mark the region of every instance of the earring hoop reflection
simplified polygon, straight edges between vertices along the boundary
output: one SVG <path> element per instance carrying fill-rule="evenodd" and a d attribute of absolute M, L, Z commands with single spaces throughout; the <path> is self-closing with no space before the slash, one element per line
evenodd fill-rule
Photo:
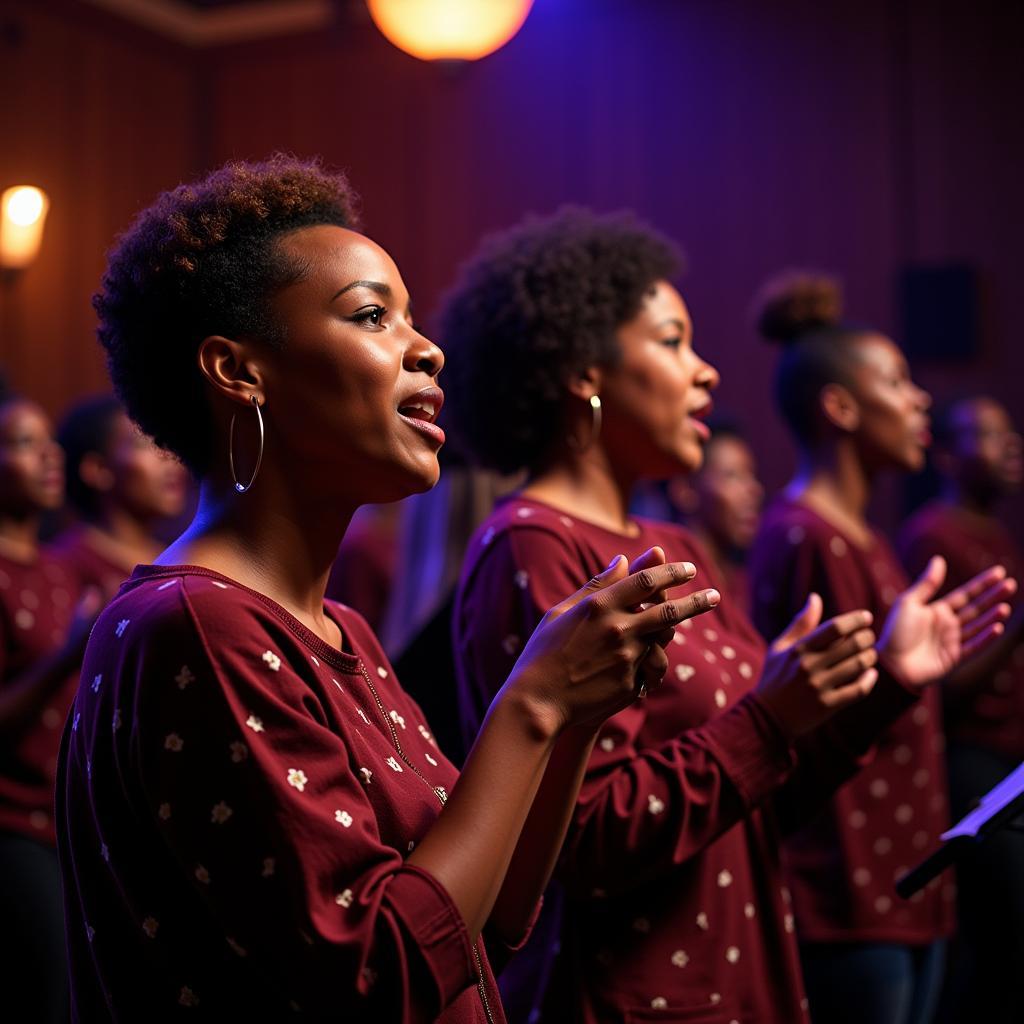
<path fill-rule="evenodd" d="M 586 441 L 581 443 L 578 439 L 571 434 L 568 437 L 569 447 L 580 454 L 592 447 L 600 437 L 602 424 L 602 404 L 599 396 L 595 394 L 590 397 L 589 404 L 591 411 L 591 428 L 590 433 Z"/>
<path fill-rule="evenodd" d="M 264 427 L 259 400 L 256 395 L 251 395 L 250 399 L 255 409 L 257 418 L 259 435 L 259 447 L 255 467 L 248 482 L 243 484 L 239 481 L 236 473 L 233 449 L 234 445 L 234 436 L 236 413 L 232 415 L 229 430 L 229 466 L 235 489 L 238 494 L 245 494 L 252 486 L 260 469 L 264 447 Z"/>

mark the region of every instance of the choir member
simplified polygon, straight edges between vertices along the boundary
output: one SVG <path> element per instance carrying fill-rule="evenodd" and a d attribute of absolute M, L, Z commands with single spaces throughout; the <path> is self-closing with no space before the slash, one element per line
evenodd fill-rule
<path fill-rule="evenodd" d="M 397 500 L 437 482 L 442 354 L 413 324 L 408 293 L 390 255 L 353 228 L 349 185 L 315 164 L 280 156 L 262 164 L 233 164 L 163 195 L 139 216 L 114 249 L 96 303 L 114 385 L 139 428 L 179 456 L 200 480 L 199 505 L 193 522 L 151 565 L 139 567 L 96 623 L 62 750 L 58 797 L 74 1010 L 77 1020 L 162 1020 L 189 1013 L 207 1019 L 495 1022 L 504 1020 L 489 957 L 523 940 L 560 842 L 581 769 L 576 752 L 610 715 L 657 686 L 673 625 L 712 605 L 714 593 L 660 601 L 663 590 L 692 577 L 693 569 L 649 551 L 631 576 L 619 555 L 545 618 L 495 701 L 460 777 L 435 744 L 429 725 L 402 689 L 372 632 L 354 611 L 323 601 L 325 583 L 346 524 L 359 505 Z"/>
<path fill-rule="evenodd" d="M 98 608 L 98 594 L 92 592 L 80 602 L 77 578 L 38 540 L 41 516 L 61 506 L 64 494 L 62 454 L 48 417 L 39 406 L 25 398 L 6 396 L 0 404 L 0 919 L 5 935 L 0 977 L 3 982 L 5 1011 L 11 1021 L 65 1022 L 68 1010 L 67 975 L 61 894 L 53 814 L 54 786 L 61 730 L 78 681 L 77 671 L 90 626 Z"/>
<path fill-rule="evenodd" d="M 79 519 L 55 544 L 56 551 L 85 584 L 97 586 L 109 599 L 137 564 L 151 562 L 163 546 L 153 532 L 160 524 L 183 514 L 187 493 L 187 474 L 180 462 L 159 449 L 127 416 L 114 396 L 99 396 L 78 402 L 63 418 L 56 437 L 64 451 L 67 498 Z"/>
<path fill-rule="evenodd" d="M 699 470 L 718 372 L 696 352 L 687 305 L 669 281 L 678 266 L 671 245 L 630 218 L 570 209 L 491 238 L 465 268 L 445 307 L 442 332 L 450 352 L 451 420 L 479 461 L 501 472 L 528 471 L 526 486 L 498 507 L 471 542 L 456 603 L 454 628 L 462 707 L 469 732 L 476 727 L 553 597 L 586 579 L 616 551 L 637 554 L 654 545 L 699 566 L 701 584 L 722 590 L 715 613 L 677 629 L 667 649 L 669 670 L 662 688 L 609 720 L 596 736 L 563 854 L 564 910 L 538 932 L 537 972 L 553 971 L 543 1010 L 550 1021 L 618 1022 L 623 1020 L 806 1021 L 789 894 L 780 878 L 778 831 L 852 772 L 882 723 L 915 702 L 928 673 L 912 673 L 915 660 L 957 656 L 960 618 L 974 615 L 976 584 L 936 608 L 910 595 L 903 647 L 882 646 L 892 674 L 877 679 L 870 614 L 854 610 L 819 626 L 821 601 L 804 593 L 805 607 L 767 649 L 692 534 L 679 526 L 630 517 L 627 504 L 635 483 Z M 954 634 L 934 634 L 927 625 L 949 614 Z M 828 730 L 820 749 L 803 749 L 801 737 Z M 566 737 L 586 747 L 593 737 Z"/>
<path fill-rule="evenodd" d="M 712 435 L 705 444 L 703 465 L 693 476 L 676 477 L 667 482 L 666 489 L 671 501 L 713 560 L 731 597 L 749 612 L 749 583 L 747 565 L 749 552 L 757 533 L 765 490 L 758 477 L 756 457 L 747 439 L 737 426 L 723 420 L 713 419 L 708 425 Z"/>
<path fill-rule="evenodd" d="M 864 517 L 876 475 L 885 470 L 918 471 L 929 442 L 929 395 L 913 383 L 904 355 L 890 339 L 875 330 L 839 324 L 835 282 L 813 274 L 793 273 L 774 279 L 762 291 L 758 324 L 762 335 L 785 346 L 776 375 L 776 399 L 800 453 L 796 476 L 765 511 L 751 566 L 755 620 L 763 635 L 770 636 L 793 614 L 809 589 L 821 594 L 828 615 L 866 607 L 898 649 L 919 619 L 919 601 L 929 600 L 943 584 L 944 562 L 932 558 L 912 588 L 888 541 Z M 937 879 L 908 902 L 894 895 L 894 881 L 931 849 L 948 823 L 939 691 L 933 687 L 884 730 L 874 760 L 786 842 L 785 858 L 812 1015 L 816 1021 L 920 1024 L 931 1019 L 942 973 L 944 943 L 953 928 L 953 882 L 948 876 Z M 951 616 L 936 616 L 931 628 L 953 635 L 955 641 L 908 659 L 904 676 L 938 678 L 959 661 L 960 643 Z M 1001 567 L 981 578 L 1003 589 Z M 928 607 L 948 611 L 941 600 Z"/>
<path fill-rule="evenodd" d="M 1000 501 L 1020 489 L 1024 472 L 1021 439 L 1005 407 L 991 397 L 975 396 L 951 402 L 935 416 L 933 461 L 942 479 L 942 494 L 912 517 L 900 532 L 899 547 L 908 571 L 918 573 L 934 553 L 944 557 L 948 566 L 947 586 L 955 586 L 984 566 L 998 561 L 1014 576 L 1024 571 L 1024 553 L 998 516 Z M 1024 1019 L 1024 980 L 1018 967 L 1024 957 L 1024 879 L 1019 868 L 1024 858 L 1024 837 L 1007 829 L 964 855 L 957 868 L 958 928 L 945 999 L 950 1020 L 964 1019 L 969 1013 L 996 1024 Z M 942 682 L 951 810 L 955 820 L 969 811 L 983 795 L 1024 760 L 1024 605 L 1018 600 L 1005 634 L 981 656 L 956 669 Z"/>

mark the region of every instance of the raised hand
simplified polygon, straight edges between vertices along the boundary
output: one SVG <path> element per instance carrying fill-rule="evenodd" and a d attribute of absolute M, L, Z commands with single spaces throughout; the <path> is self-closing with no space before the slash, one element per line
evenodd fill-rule
<path fill-rule="evenodd" d="M 1010 608 L 1006 601 L 1016 590 L 1016 581 L 1008 578 L 1003 566 L 993 566 L 938 600 L 933 599 L 945 580 L 946 561 L 937 556 L 932 558 L 921 575 L 894 603 L 884 625 L 878 648 L 884 666 L 906 685 L 924 686 L 946 675 L 964 659 L 976 653 L 1003 632 Z"/>
<path fill-rule="evenodd" d="M 625 557 L 617 556 L 607 569 L 545 615 L 521 654 L 503 691 L 503 696 L 511 690 L 526 698 L 556 731 L 570 725 L 601 721 L 623 708 L 661 681 L 668 664 L 663 648 L 677 623 L 714 608 L 721 598 L 717 590 L 706 589 L 677 600 L 665 597 L 665 592 L 690 581 L 697 573 L 692 563 L 657 563 L 664 555 L 656 548 L 637 560 L 640 570 L 628 575 Z"/>
<path fill-rule="evenodd" d="M 864 609 L 839 615 L 821 624 L 822 602 L 819 595 L 811 593 L 804 607 L 771 646 L 756 690 L 789 737 L 795 739 L 812 730 L 841 708 L 866 696 L 877 680 L 875 641 L 871 614 Z"/>

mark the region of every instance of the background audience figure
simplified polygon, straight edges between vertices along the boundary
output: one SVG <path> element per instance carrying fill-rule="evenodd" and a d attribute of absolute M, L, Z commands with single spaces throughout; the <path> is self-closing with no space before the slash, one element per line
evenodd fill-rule
<path fill-rule="evenodd" d="M 766 339 L 784 345 L 775 380 L 777 403 L 798 447 L 798 473 L 766 509 L 751 563 L 755 621 L 766 638 L 788 622 L 811 589 L 821 595 L 828 615 L 866 606 L 880 627 L 899 607 L 908 581 L 893 549 L 864 516 L 874 479 L 884 470 L 917 471 L 924 465 L 930 397 L 912 382 L 904 356 L 891 340 L 873 329 L 841 326 L 838 283 L 819 273 L 791 272 L 766 284 L 758 301 L 758 328 Z M 948 875 L 935 880 L 908 903 L 895 897 L 893 882 L 932 847 L 948 823 L 939 690 L 932 687 L 882 735 L 874 759 L 786 844 L 786 857 L 812 1019 L 833 1024 L 925 1024 L 931 1019 L 941 982 L 944 942 L 953 929 L 953 884 Z M 929 560 L 926 576 L 914 586 L 932 593 L 941 582 L 941 568 Z"/>
<path fill-rule="evenodd" d="M 356 512 L 340 546 L 327 583 L 326 596 L 358 611 L 378 634 L 385 619 L 393 590 L 400 579 L 398 549 L 398 529 L 403 505 L 397 504 L 367 505 Z"/>
<path fill-rule="evenodd" d="M 899 547 L 909 573 L 918 573 L 934 553 L 943 556 L 948 563 L 947 589 L 976 573 L 977 567 L 999 562 L 1014 576 L 1024 571 L 1024 553 L 998 516 L 1001 499 L 1019 490 L 1024 479 L 1022 440 L 1006 409 L 992 397 L 976 396 L 952 401 L 935 414 L 932 461 L 942 480 L 942 494 L 911 517 L 900 532 Z M 1024 835 L 1005 829 L 967 853 L 957 866 L 958 926 L 940 1018 L 948 1024 L 970 1018 L 1000 1024 L 1024 1021 Z M 980 656 L 961 666 L 944 681 L 943 690 L 951 811 L 954 821 L 969 811 L 984 794 L 1024 760 L 1024 602 L 1018 596 L 1004 635 Z"/>
<path fill-rule="evenodd" d="M 665 481 L 639 486 L 630 505 L 637 514 L 685 523 L 697 537 L 713 560 L 733 600 L 740 601 L 745 610 L 750 610 L 747 558 L 757 533 L 765 490 L 758 476 L 756 457 L 744 433 L 734 421 L 714 414 L 706 421 L 712 435 L 705 445 L 703 466 L 691 476 L 677 476 Z"/>
<path fill-rule="evenodd" d="M 182 515 L 188 494 L 188 473 L 176 458 L 158 448 L 128 417 L 114 396 L 97 396 L 80 402 L 68 412 L 58 427 L 58 440 L 64 451 L 67 499 L 79 521 L 56 540 L 55 551 L 79 577 L 82 584 L 97 586 L 108 601 L 137 564 L 149 563 L 165 544 L 156 534 L 160 526 Z"/>
<path fill-rule="evenodd" d="M 3 931 L 0 982 L 4 990 L 4 1018 L 28 1024 L 67 1022 L 69 1010 L 63 912 L 53 813 L 55 772 L 61 731 L 78 682 L 78 671 L 91 623 L 99 609 L 99 592 L 91 591 L 80 601 L 78 576 L 38 542 L 39 524 L 44 513 L 60 508 L 64 495 L 63 457 L 47 415 L 27 398 L 5 396 L 0 402 L 0 920 Z"/>

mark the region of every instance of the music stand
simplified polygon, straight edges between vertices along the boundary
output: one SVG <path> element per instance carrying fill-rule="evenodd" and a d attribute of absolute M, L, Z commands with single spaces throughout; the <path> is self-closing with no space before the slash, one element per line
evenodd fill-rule
<path fill-rule="evenodd" d="M 941 836 L 942 844 L 923 861 L 896 881 L 896 893 L 906 900 L 953 863 L 969 848 L 984 841 L 988 836 L 1004 828 L 1024 831 L 1024 827 L 1017 819 L 1024 814 L 1024 761 L 1018 767 L 982 797 L 978 805 Z"/>

